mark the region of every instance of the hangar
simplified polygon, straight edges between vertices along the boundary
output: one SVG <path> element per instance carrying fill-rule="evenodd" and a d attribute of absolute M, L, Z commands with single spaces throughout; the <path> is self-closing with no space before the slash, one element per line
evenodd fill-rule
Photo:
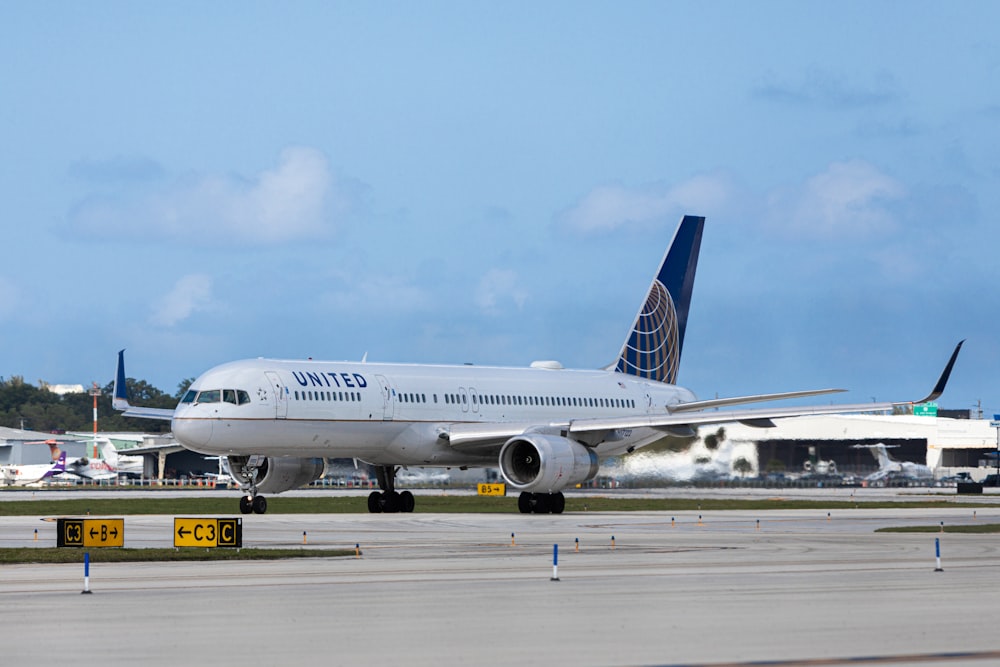
<path fill-rule="evenodd" d="M 801 471 L 805 462 L 811 457 L 835 461 L 838 471 L 856 474 L 866 474 L 875 470 L 874 459 L 867 450 L 852 447 L 879 443 L 894 446 L 893 457 L 902 461 L 911 461 L 929 466 L 938 478 L 968 471 L 977 482 L 991 472 L 996 472 L 999 430 L 990 426 L 990 420 L 916 415 L 858 415 L 800 417 L 775 421 L 775 426 L 763 429 L 734 423 L 725 427 L 726 439 L 737 442 L 750 442 L 756 444 L 758 469 L 761 474 L 770 469 Z"/>

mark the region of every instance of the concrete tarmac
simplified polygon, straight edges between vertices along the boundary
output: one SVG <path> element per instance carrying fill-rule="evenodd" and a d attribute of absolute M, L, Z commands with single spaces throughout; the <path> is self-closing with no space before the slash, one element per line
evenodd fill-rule
<path fill-rule="evenodd" d="M 83 595 L 83 565 L 75 565 L 10 565 L 0 567 L 0 664 L 101 664 L 111 661 L 147 665 L 439 664 L 714 665 L 774 661 L 778 664 L 1000 664 L 1000 641 L 996 637 L 997 596 L 992 585 L 1000 564 L 997 535 L 874 533 L 882 526 L 1000 523 L 1000 508 L 965 508 L 759 512 L 688 512 L 570 513 L 554 517 L 508 514 L 270 515 L 244 517 L 244 547 L 361 548 L 361 557 L 215 563 L 91 564 L 90 595 Z M 0 546 L 54 546 L 56 524 L 33 517 L 0 517 Z M 172 546 L 171 516 L 130 516 L 125 519 L 126 547 Z M 558 581 L 553 581 L 553 544 L 559 544 Z M 935 539 L 940 539 L 942 572 L 936 572 Z"/>

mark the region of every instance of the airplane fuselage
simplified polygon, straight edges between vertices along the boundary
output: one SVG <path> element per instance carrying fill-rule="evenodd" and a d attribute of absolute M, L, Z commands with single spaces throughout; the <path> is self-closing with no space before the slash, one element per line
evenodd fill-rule
<path fill-rule="evenodd" d="M 354 457 L 373 464 L 448 466 L 473 465 L 495 462 L 495 455 L 455 448 L 442 434 L 451 425 L 479 423 L 506 424 L 557 428 L 579 418 L 664 414 L 668 404 L 695 400 L 691 392 L 683 388 L 609 371 L 566 370 L 547 363 L 546 367 L 517 368 L 302 361 L 257 359 L 232 362 L 209 370 L 195 381 L 173 414 L 172 425 L 174 436 L 189 449 L 212 455 L 251 455 L 264 450 L 275 456 L 314 457 Z M 638 428 L 617 432 L 596 447 L 600 455 L 613 455 L 663 437 L 661 430 Z"/>

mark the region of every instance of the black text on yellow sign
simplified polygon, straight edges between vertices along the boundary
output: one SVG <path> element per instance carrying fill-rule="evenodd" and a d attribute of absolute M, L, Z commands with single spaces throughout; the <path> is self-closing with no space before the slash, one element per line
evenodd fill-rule
<path fill-rule="evenodd" d="M 205 548 L 224 547 L 242 548 L 242 518 L 178 518 L 174 518 L 174 547 L 201 547 Z"/>
<path fill-rule="evenodd" d="M 477 487 L 478 491 L 478 495 L 493 496 L 506 496 L 506 484 L 500 483 L 479 483 Z"/>
<path fill-rule="evenodd" d="M 124 547 L 124 519 L 68 519 L 60 518 L 57 522 L 57 547 Z"/>

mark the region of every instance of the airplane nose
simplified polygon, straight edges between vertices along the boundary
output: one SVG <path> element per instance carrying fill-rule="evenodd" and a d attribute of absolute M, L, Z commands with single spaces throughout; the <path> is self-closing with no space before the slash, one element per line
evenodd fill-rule
<path fill-rule="evenodd" d="M 213 430 L 213 421 L 206 419 L 192 419 L 176 418 L 172 420 L 172 432 L 176 439 L 186 446 L 193 448 L 207 446 L 211 439 Z"/>

